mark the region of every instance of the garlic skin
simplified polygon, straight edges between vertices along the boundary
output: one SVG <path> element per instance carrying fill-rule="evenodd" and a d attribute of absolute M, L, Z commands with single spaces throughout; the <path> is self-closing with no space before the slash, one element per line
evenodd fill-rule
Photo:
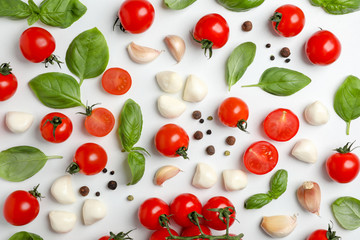
<path fill-rule="evenodd" d="M 207 189 L 213 187 L 217 181 L 218 177 L 217 176 L 216 170 L 211 166 L 205 163 L 198 163 L 196 169 L 194 176 L 193 175 L 192 185 L 197 188 L 203 189 Z"/>
<path fill-rule="evenodd" d="M 278 215 L 274 216 L 264 216 L 261 223 L 261 228 L 270 236 L 274 238 L 280 238 L 288 236 L 295 228 L 297 224 L 297 216 L 295 215 L 291 216 L 285 215 Z"/>
<path fill-rule="evenodd" d="M 244 171 L 236 169 L 231 169 L 229 170 L 224 170 L 222 174 L 223 176 L 224 186 L 227 191 L 232 191 L 244 189 L 247 185 L 248 182 L 247 175 Z"/>
<path fill-rule="evenodd" d="M 59 211 L 51 211 L 49 214 L 49 218 L 51 227 L 53 230 L 54 231 L 58 233 L 67 233 L 71 231 L 74 228 L 77 218 L 75 214 L 71 212 Z"/>
<path fill-rule="evenodd" d="M 99 221 L 104 218 L 107 214 L 107 209 L 106 205 L 102 202 L 98 200 L 94 199 L 86 199 L 83 205 L 82 211 L 84 224 L 87 225 L 91 225 L 98 221 Z"/>
<path fill-rule="evenodd" d="M 68 174 L 58 178 L 54 181 L 51 187 L 51 193 L 55 200 L 62 204 L 71 204 L 75 202 L 76 202 L 76 197 L 73 189 L 72 182 L 72 176 Z"/>
<path fill-rule="evenodd" d="M 203 100 L 206 96 L 208 92 L 208 88 L 205 82 L 201 79 L 196 76 L 191 74 L 187 79 L 185 85 L 184 89 L 183 98 L 184 101 L 193 102 L 199 102 Z"/>
<path fill-rule="evenodd" d="M 317 162 L 318 158 L 318 153 L 316 145 L 310 140 L 306 139 L 301 139 L 295 144 L 291 152 L 292 155 L 299 160 L 309 163 L 313 163 Z"/>
<path fill-rule="evenodd" d="M 319 101 L 315 101 L 314 103 L 310 104 L 305 108 L 304 113 L 305 120 L 310 124 L 316 126 L 326 124 L 329 120 L 329 114 L 328 110 L 325 105 L 324 105 Z"/>
<path fill-rule="evenodd" d="M 33 123 L 34 119 L 34 117 L 32 114 L 23 112 L 11 111 L 9 112 L 7 112 L 5 116 L 5 121 L 6 125 L 11 132 L 16 133 L 22 133 L 26 131 L 30 128 Z"/>
<path fill-rule="evenodd" d="M 163 95 L 159 97 L 157 103 L 158 110 L 161 115 L 166 118 L 176 118 L 183 114 L 186 109 L 186 105 L 181 101 L 177 99 L 166 95 Z"/>
<path fill-rule="evenodd" d="M 171 71 L 161 71 L 163 72 L 158 72 L 156 75 L 156 79 L 158 84 L 162 91 L 163 91 L 167 93 L 174 93 L 178 92 L 182 89 L 183 85 L 183 81 L 182 77 L 178 73 Z"/>
<path fill-rule="evenodd" d="M 178 167 L 171 165 L 167 165 L 162 167 L 157 170 L 155 175 L 154 180 L 155 185 L 162 186 L 164 182 L 174 177 L 181 171 Z"/>
<path fill-rule="evenodd" d="M 133 42 L 132 42 L 127 46 L 128 53 L 131 59 L 132 60 L 137 63 L 143 64 L 148 63 L 154 60 L 160 55 L 161 51 L 151 48 L 143 46 L 138 45 Z"/>
<path fill-rule="evenodd" d="M 176 35 L 167 35 L 164 40 L 171 54 L 179 64 L 184 55 L 186 47 L 185 45 L 185 41 L 180 37 Z"/>
<path fill-rule="evenodd" d="M 297 193 L 297 198 L 301 206 L 306 210 L 319 216 L 319 212 L 321 200 L 321 191 L 319 185 L 315 182 L 310 181 L 306 181 L 298 188 Z"/>

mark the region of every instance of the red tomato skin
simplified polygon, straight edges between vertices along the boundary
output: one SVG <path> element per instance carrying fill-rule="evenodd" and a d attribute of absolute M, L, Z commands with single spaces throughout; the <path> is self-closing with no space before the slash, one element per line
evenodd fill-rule
<path fill-rule="evenodd" d="M 71 120 L 65 115 L 59 112 L 54 112 L 47 114 L 42 120 L 40 124 L 40 131 L 43 138 L 47 141 L 54 143 L 59 143 L 63 142 L 69 138 L 73 130 L 73 126 Z M 54 126 L 50 121 L 54 120 L 55 117 L 55 121 L 61 120 L 60 121 L 62 122 L 56 127 L 55 132 L 55 137 L 54 134 Z"/>
<path fill-rule="evenodd" d="M 177 224 L 183 227 L 193 226 L 192 225 L 194 224 L 188 219 L 188 214 L 194 211 L 195 211 L 200 214 L 201 214 L 202 210 L 202 205 L 198 198 L 194 195 L 190 193 L 183 193 L 174 198 L 170 205 L 170 212 L 172 216 L 172 217 Z"/>
<path fill-rule="evenodd" d="M 111 94 L 116 95 L 122 95 L 126 93 L 130 89 L 132 84 L 132 80 L 130 74 L 125 70 L 121 68 L 108 68 L 110 69 L 106 70 L 102 77 L 102 85 L 105 91 Z"/>
<path fill-rule="evenodd" d="M 3 209 L 4 216 L 7 222 L 13 225 L 18 226 L 26 225 L 32 221 L 36 218 L 39 212 L 40 208 L 38 200 L 32 195 L 28 191 L 18 190 L 9 195 L 5 201 Z"/>
<path fill-rule="evenodd" d="M 329 231 L 321 229 L 315 231 L 308 236 L 306 240 L 328 240 L 327 236 L 327 232 Z"/>
<path fill-rule="evenodd" d="M 249 115 L 249 112 L 247 104 L 242 100 L 240 98 L 234 97 L 229 97 L 222 102 L 218 109 L 218 116 L 220 121 L 225 125 L 231 127 L 237 127 L 238 122 L 242 120 L 247 120 Z"/>
<path fill-rule="evenodd" d="M 156 134 L 154 139 L 155 143 L 155 146 L 159 153 L 160 153 L 165 156 L 170 157 L 178 157 L 181 155 L 179 155 L 175 152 L 181 148 L 183 148 L 187 149 L 189 144 L 189 137 L 185 130 L 179 126 L 175 124 L 166 124 L 160 128 Z"/>
<path fill-rule="evenodd" d="M 99 239 L 100 240 L 109 240 L 110 236 L 104 236 Z M 112 238 L 111 237 L 111 239 L 112 239 Z"/>
<path fill-rule="evenodd" d="M 150 238 L 148 239 L 151 240 L 166 240 L 166 237 L 170 236 L 170 235 L 167 229 L 165 228 L 161 228 L 163 229 L 157 230 L 151 234 Z M 171 229 L 169 229 L 173 236 L 179 236 L 179 234 L 174 230 L 170 228 Z"/>
<path fill-rule="evenodd" d="M 305 24 L 305 16 L 302 10 L 296 6 L 291 4 L 287 4 L 282 6 L 275 10 L 275 13 L 280 13 L 282 14 L 281 19 L 278 25 L 279 26 L 276 26 L 277 22 L 272 21 L 272 26 L 276 33 L 284 37 L 292 37 L 298 35 L 302 30 Z"/>
<path fill-rule="evenodd" d="M 94 136 L 99 137 L 103 137 L 109 134 L 112 130 L 115 124 L 115 118 L 111 112 L 108 109 L 104 108 L 96 108 L 91 111 L 90 115 L 86 117 L 84 124 L 85 124 L 85 128 L 87 132 Z"/>
<path fill-rule="evenodd" d="M 348 183 L 352 181 L 356 178 L 358 174 L 360 169 L 360 164 L 359 159 L 355 154 L 348 152 L 350 153 L 335 153 L 328 158 L 326 162 L 326 169 L 328 174 L 331 179 L 339 183 Z"/>
<path fill-rule="evenodd" d="M 17 78 L 11 73 L 7 75 L 4 75 L 0 74 L 0 101 L 4 101 L 8 99 L 14 95 L 17 89 L 18 83 Z"/>
<path fill-rule="evenodd" d="M 199 41 L 206 39 L 212 42 L 213 44 L 212 48 L 215 49 L 223 47 L 227 42 L 229 37 L 229 27 L 226 21 L 221 15 L 214 13 L 203 16 L 200 20 L 199 20 L 195 26 L 193 33 L 195 39 Z"/>
<path fill-rule="evenodd" d="M 158 198 L 150 198 L 146 200 L 145 200 L 140 206 L 138 210 L 138 218 L 141 224 L 145 227 L 150 230 L 158 230 L 164 228 L 160 225 L 159 221 L 159 217 L 164 214 L 166 215 L 170 215 L 170 209 L 168 204 L 162 200 Z"/>
<path fill-rule="evenodd" d="M 73 161 L 74 162 L 78 165 L 80 169 L 80 173 L 87 175 L 94 175 L 102 171 L 105 167 L 107 163 L 107 155 L 105 150 L 99 145 L 95 143 L 86 143 L 82 145 L 76 150 L 76 152 Z"/>
<path fill-rule="evenodd" d="M 317 65 L 328 65 L 336 61 L 339 57 L 341 53 L 341 43 L 335 35 L 329 31 L 325 30 L 320 30 L 313 34 L 307 41 L 305 45 L 305 49 L 306 55 L 310 62 Z"/>
<path fill-rule="evenodd" d="M 47 58 L 51 56 L 55 49 L 56 45 L 55 40 L 51 34 L 46 30 L 42 28 L 36 27 L 30 27 L 21 34 L 20 41 L 20 49 L 24 57 L 31 62 L 38 63 L 43 61 Z"/>
<path fill-rule="evenodd" d="M 181 235 L 181 236 L 185 237 L 196 236 L 201 235 L 201 233 L 197 225 L 192 224 L 192 226 L 189 226 L 183 229 Z M 210 235 L 212 234 L 210 229 L 207 226 L 200 224 L 200 227 L 204 234 L 206 235 Z M 208 240 L 207 238 L 205 239 L 201 238 L 197 238 L 194 240 Z"/>
<path fill-rule="evenodd" d="M 209 211 L 208 209 L 220 208 L 231 207 L 234 209 L 234 205 L 232 204 L 230 200 L 222 196 L 217 196 L 210 198 L 205 204 L 202 209 L 202 214 L 206 220 L 204 223 L 209 227 L 216 230 L 225 230 L 227 226 L 223 221 L 226 221 L 226 217 L 225 219 L 224 217 L 222 222 L 219 218 L 219 212 Z M 232 213 L 229 220 L 229 227 L 233 224 L 236 217 L 236 213 L 232 210 L 230 210 Z"/>
<path fill-rule="evenodd" d="M 118 15 L 121 23 L 125 30 L 133 34 L 137 34 L 145 32 L 152 24 L 154 20 L 155 16 L 155 11 L 152 4 L 146 0 L 125 0 L 119 10 Z"/>

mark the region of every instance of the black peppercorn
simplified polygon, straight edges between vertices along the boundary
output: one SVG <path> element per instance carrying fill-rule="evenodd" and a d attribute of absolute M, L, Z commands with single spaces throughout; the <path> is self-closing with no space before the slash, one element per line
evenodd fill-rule
<path fill-rule="evenodd" d="M 212 131 L 210 129 L 206 131 L 206 133 L 207 135 L 211 135 L 212 133 Z"/>
<path fill-rule="evenodd" d="M 104 173 L 108 172 L 107 171 L 107 169 L 105 168 L 101 171 Z"/>
<path fill-rule="evenodd" d="M 99 197 L 97 196 L 100 196 L 100 192 L 96 192 L 95 195 L 95 196 Z"/>
<path fill-rule="evenodd" d="M 204 123 L 204 119 L 200 119 L 199 121 L 200 123 Z"/>
<path fill-rule="evenodd" d="M 281 56 L 286 58 L 289 57 L 291 53 L 289 48 L 285 47 L 280 50 L 280 54 Z"/>
<path fill-rule="evenodd" d="M 226 143 L 229 145 L 234 145 L 236 140 L 237 139 L 233 136 L 228 136 L 226 139 Z"/>
<path fill-rule="evenodd" d="M 197 120 L 201 118 L 202 115 L 200 111 L 197 110 L 192 113 L 192 117 Z"/>
<path fill-rule="evenodd" d="M 196 131 L 193 136 L 195 138 L 193 139 L 199 140 L 203 138 L 203 133 L 200 131 Z"/>
<path fill-rule="evenodd" d="M 247 32 L 251 31 L 253 26 L 251 21 L 245 21 L 242 25 L 242 30 L 246 32 Z"/>
<path fill-rule="evenodd" d="M 114 190 L 117 188 L 117 182 L 112 180 L 113 181 L 109 181 L 107 186 L 108 186 L 109 189 Z"/>
<path fill-rule="evenodd" d="M 292 60 L 288 58 L 286 60 L 285 58 L 285 63 L 288 63 Z"/>
<path fill-rule="evenodd" d="M 273 56 L 272 54 L 270 57 L 270 60 L 274 60 L 275 58 L 274 54 Z"/>
<path fill-rule="evenodd" d="M 270 48 L 271 46 L 270 42 L 269 44 L 268 42 L 265 46 L 266 48 Z"/>
<path fill-rule="evenodd" d="M 79 193 L 83 196 L 87 196 L 88 195 L 90 190 L 89 189 L 87 186 L 83 186 L 79 189 Z"/>
<path fill-rule="evenodd" d="M 115 173 L 115 171 L 111 171 L 110 174 L 110 175 L 114 175 Z"/>
<path fill-rule="evenodd" d="M 211 145 L 206 148 L 206 152 L 208 155 L 212 155 L 215 154 L 215 149 L 213 145 Z"/>

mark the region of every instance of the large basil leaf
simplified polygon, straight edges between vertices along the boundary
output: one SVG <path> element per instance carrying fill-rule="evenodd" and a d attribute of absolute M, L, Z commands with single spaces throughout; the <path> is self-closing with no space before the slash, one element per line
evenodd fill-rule
<path fill-rule="evenodd" d="M 180 10 L 185 8 L 194 3 L 197 0 L 164 0 L 165 5 L 169 8 L 172 9 L 176 10 Z"/>
<path fill-rule="evenodd" d="M 268 194 L 258 193 L 260 194 L 256 194 L 248 198 L 245 202 L 244 207 L 247 209 L 257 209 L 261 208 L 266 205 L 272 201 L 272 199 Z"/>
<path fill-rule="evenodd" d="M 20 231 L 22 232 L 18 232 L 11 236 L 8 240 L 42 240 L 44 239 L 39 236 L 39 235 L 32 233 L 24 231 Z"/>
<path fill-rule="evenodd" d="M 351 197 L 340 197 L 332 203 L 331 208 L 335 218 L 342 227 L 348 230 L 354 230 L 360 227 L 360 202 L 358 199 Z"/>
<path fill-rule="evenodd" d="M 40 9 L 33 0 L 29 0 L 28 2 L 32 13 L 31 14 L 29 18 L 27 20 L 29 25 L 31 25 L 38 21 L 40 17 L 39 15 L 40 11 Z"/>
<path fill-rule="evenodd" d="M 70 26 L 79 19 L 85 14 L 87 10 L 86 6 L 82 4 L 79 0 L 44 0 L 40 5 L 40 20 L 44 23 L 48 25 L 62 28 L 66 28 Z"/>
<path fill-rule="evenodd" d="M 270 190 L 268 193 L 271 197 L 272 199 L 276 199 L 282 195 L 286 190 L 287 188 L 288 174 L 286 170 L 280 169 L 282 170 L 278 170 L 272 177 L 270 183 Z"/>
<path fill-rule="evenodd" d="M 310 3 L 315 6 L 319 6 L 323 8 L 326 12 L 331 14 L 338 15 L 350 13 L 357 11 L 360 9 L 360 0 L 310 0 Z"/>
<path fill-rule="evenodd" d="M 360 116 L 360 79 L 354 76 L 349 75 L 341 85 L 336 92 L 334 100 L 334 109 L 337 114 L 345 121 L 347 126 L 346 129 L 346 134 L 349 135 L 350 129 L 350 122 Z"/>
<path fill-rule="evenodd" d="M 311 79 L 305 75 L 299 72 L 292 70 L 284 68 L 273 67 L 264 71 L 262 75 L 258 84 L 242 86 L 245 87 L 259 87 L 265 91 L 272 94 L 280 96 L 288 96 L 293 94 L 300 90 L 306 86 L 311 82 Z"/>
<path fill-rule="evenodd" d="M 26 180 L 34 175 L 43 168 L 48 159 L 55 158 L 63 158 L 59 156 L 47 156 L 42 152 L 38 149 L 33 147 L 27 146 L 18 146 L 0 152 L 0 177 L 8 181 L 14 182 L 18 182 Z"/>
<path fill-rule="evenodd" d="M 232 86 L 238 82 L 239 80 L 243 75 L 248 67 L 253 61 L 255 56 L 256 50 L 256 46 L 254 43 L 250 42 L 245 42 L 236 47 L 232 52 L 227 61 L 226 68 L 225 77 L 230 90 L 231 86 Z"/>
<path fill-rule="evenodd" d="M 3 17 L 9 17 L 15 19 L 23 19 L 28 17 L 31 15 L 31 11 L 29 6 L 25 3 L 20 0 L 0 0 L 0 16 Z"/>
<path fill-rule="evenodd" d="M 145 158 L 143 154 L 139 152 L 135 151 L 133 151 L 128 154 L 128 162 L 131 172 L 132 177 L 130 183 L 129 181 L 128 185 L 133 185 L 137 183 L 143 176 L 145 171 Z"/>
<path fill-rule="evenodd" d="M 260 5 L 265 1 L 263 0 L 217 0 L 219 4 L 229 10 L 239 12 L 247 11 Z"/>
<path fill-rule="evenodd" d="M 80 85 L 82 84 L 83 80 L 96 77 L 100 75 L 105 70 L 109 60 L 109 50 L 105 38 L 101 32 L 96 28 L 94 28 L 89 30 L 85 31 L 80 34 L 72 41 L 67 50 L 66 55 L 66 62 L 67 66 L 71 72 L 80 78 Z"/>
<path fill-rule="evenodd" d="M 38 76 L 32 79 L 29 83 L 30 87 L 41 102 L 45 105 L 52 108 L 61 109 L 74 107 L 79 106 L 84 106 L 80 99 L 80 87 L 77 81 L 71 76 L 66 74 L 52 72 L 54 73 L 45 73 Z"/>

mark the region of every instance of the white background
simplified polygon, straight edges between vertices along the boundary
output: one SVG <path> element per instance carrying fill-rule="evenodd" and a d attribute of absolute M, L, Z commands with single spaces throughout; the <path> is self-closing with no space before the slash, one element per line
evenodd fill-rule
<path fill-rule="evenodd" d="M 358 61 L 360 36 L 357 25 L 360 21 L 360 12 L 339 16 L 331 15 L 305 1 L 266 1 L 260 6 L 247 12 L 238 13 L 227 10 L 212 0 L 199 0 L 189 7 L 180 11 L 170 10 L 163 6 L 161 1 L 152 0 L 156 14 L 154 23 L 148 31 L 138 35 L 124 34 L 119 29 L 111 30 L 121 1 L 104 1 L 88 0 L 83 2 L 88 8 L 87 13 L 69 28 L 62 29 L 46 26 L 39 22 L 33 25 L 45 28 L 55 37 L 57 44 L 55 54 L 64 60 L 67 46 L 81 32 L 96 27 L 104 34 L 110 49 L 110 59 L 108 67 L 120 67 L 128 70 L 133 80 L 132 89 L 123 96 L 110 95 L 103 90 L 100 82 L 101 76 L 94 79 L 85 80 L 81 87 L 82 101 L 91 104 L 98 103 L 112 111 L 117 120 L 124 102 L 130 97 L 141 106 L 144 120 L 143 133 L 137 146 L 145 147 L 152 155 L 146 159 L 146 170 L 143 179 L 135 186 L 125 186 L 129 179 L 129 170 L 116 133 L 117 126 L 108 136 L 101 138 L 90 136 L 83 127 L 84 116 L 75 113 L 84 110 L 80 108 L 59 110 L 72 118 L 74 129 L 72 136 L 65 143 L 53 144 L 42 139 L 39 130 L 39 124 L 43 116 L 55 110 L 43 106 L 29 88 L 28 83 L 33 77 L 45 72 L 58 71 L 71 74 L 65 65 L 60 69 L 55 65 L 45 69 L 43 65 L 29 62 L 21 55 L 18 45 L 19 36 L 28 26 L 25 20 L 15 21 L 4 18 L 0 19 L 1 36 L 0 41 L 0 62 L 10 62 L 19 84 L 16 94 L 10 100 L 0 103 L 0 150 L 20 145 L 30 145 L 38 148 L 48 155 L 63 155 L 63 160 L 50 160 L 39 173 L 24 182 L 12 183 L 0 179 L 0 209 L 7 197 L 12 191 L 20 189 L 29 190 L 40 182 L 39 190 L 47 197 L 42 200 L 40 213 L 34 221 L 23 227 L 11 226 L 0 214 L 0 239 L 7 239 L 16 232 L 24 230 L 36 233 L 46 239 L 71 240 L 97 239 L 111 231 L 116 232 L 135 229 L 131 235 L 134 239 L 148 239 L 151 233 L 140 225 L 137 219 L 137 208 L 146 198 L 157 197 L 169 202 L 178 194 L 188 192 L 194 193 L 204 204 L 210 197 L 221 195 L 228 197 L 235 205 L 239 222 L 231 226 L 231 232 L 245 234 L 244 239 L 271 239 L 259 227 L 262 216 L 285 214 L 298 214 L 298 227 L 285 239 L 304 240 L 313 230 L 321 228 L 326 229 L 329 222 L 334 221 L 334 228 L 343 239 L 359 239 L 360 230 L 350 231 L 344 230 L 337 224 L 330 210 L 331 203 L 340 196 L 351 196 L 359 198 L 359 177 L 349 184 L 341 184 L 331 181 L 324 170 L 324 162 L 334 149 L 354 140 L 359 140 L 360 120 L 352 121 L 349 137 L 345 133 L 345 124 L 335 113 L 332 106 L 335 91 L 349 74 L 360 77 L 360 70 Z M 84 185 L 90 186 L 91 193 L 85 198 L 78 195 L 77 203 L 70 205 L 57 204 L 48 190 L 55 179 L 63 175 L 76 149 L 85 142 L 96 142 L 106 149 L 109 159 L 107 168 L 116 172 L 114 176 L 101 173 L 94 176 L 75 175 L 72 180 L 75 191 Z M 166 70 L 176 71 L 185 78 L 190 74 L 195 74 L 208 84 L 209 94 L 201 103 L 187 103 L 187 111 L 177 119 L 165 119 L 158 114 L 155 101 L 162 93 L 155 80 L 155 73 Z M 271 173 L 261 176 L 248 174 L 248 186 L 243 191 L 225 192 L 220 173 L 225 169 L 243 169 L 242 154 L 249 145 L 257 140 L 268 140 L 276 146 L 280 156 L 278 165 Z M 261 74 L 265 69 L 276 66 L 288 68 L 302 72 L 312 79 L 311 84 L 292 96 L 284 97 L 273 96 L 257 88 L 241 88 L 241 85 L 257 83 Z M 215 50 L 211 60 L 205 57 L 199 45 L 193 42 L 189 33 L 201 17 L 214 11 L 225 17 L 230 27 L 230 39 L 222 49 Z M 307 61 L 304 52 L 305 41 L 320 28 L 330 30 L 338 37 L 342 44 L 342 54 L 336 62 L 328 66 L 314 66 Z M 180 124 L 190 135 L 189 160 L 167 158 L 159 155 L 153 146 L 153 138 L 157 130 L 163 125 L 170 122 Z M 288 142 L 274 142 L 265 136 L 262 127 L 262 121 L 269 112 L 279 107 L 290 108 L 300 118 L 300 128 L 298 134 Z M 270 27 L 268 19 L 276 8 L 285 3 L 297 4 L 304 12 L 306 17 L 305 27 L 297 37 L 285 38 L 275 35 Z M 225 63 L 232 50 L 240 44 L 250 40 L 258 46 L 254 61 L 240 81 L 229 92 L 225 80 Z M 222 125 L 216 118 L 216 110 L 221 101 L 230 96 L 241 97 L 249 105 L 248 134 Z M 259 210 L 247 210 L 243 208 L 244 200 L 253 194 L 268 191 L 269 178 L 281 167 L 289 172 L 288 190 L 278 199 Z M 304 211 L 297 202 L 295 190 L 306 180 L 318 181 L 322 191 L 320 217 Z M 109 210 L 106 218 L 91 226 L 84 226 L 81 220 L 81 206 L 86 198 L 96 198 L 105 202 Z M 74 211 L 79 218 L 72 232 L 62 235 L 53 232 L 49 226 L 48 213 L 52 210 Z M 198 162 L 205 162 L 217 168 L 219 181 L 213 188 L 205 190 L 196 189 L 190 184 Z M 36 119 L 30 130 L 22 134 L 13 134 L 5 127 L 5 114 L 9 111 L 23 111 L 33 113 Z M 125 48 L 131 41 L 164 51 L 156 60 L 148 64 L 141 65 L 131 62 Z M 316 143 L 320 157 L 315 164 L 307 164 L 292 157 L 290 152 L 295 143 L 301 138 L 308 138 Z M 315 127 L 306 123 L 303 116 L 304 107 L 319 99 L 330 111 L 330 120 L 326 125 Z M 163 37 L 173 33 L 184 38 L 187 47 L 184 58 L 178 65 L 167 50 Z M 183 171 L 160 187 L 153 185 L 154 172 L 160 167 L 169 163 L 180 167 Z M 210 115 L 215 117 L 213 121 L 205 121 L 204 125 L 191 118 L 193 110 L 200 110 L 205 118 Z M 280 49 L 285 46 L 291 49 L 291 63 L 284 63 L 284 58 L 279 56 Z M 198 141 L 191 137 L 197 129 L 204 132 L 210 128 L 213 133 Z M 242 32 L 241 25 L 246 20 L 253 21 L 253 31 Z M 114 179 L 120 184 L 115 191 L 107 190 L 107 181 Z M 228 135 L 234 135 L 237 140 L 235 145 L 230 147 L 223 142 Z M 215 146 L 216 152 L 212 157 L 205 154 L 205 147 L 211 144 Z M 130 193 L 136 198 L 131 203 L 125 199 Z M 224 150 L 230 150 L 231 156 L 223 156 Z M 270 55 L 277 57 L 273 62 L 269 60 Z M 97 198 L 94 194 L 97 190 L 102 194 Z M 271 48 L 265 48 L 266 43 L 271 43 Z M 182 98 L 180 93 L 175 97 Z"/>

